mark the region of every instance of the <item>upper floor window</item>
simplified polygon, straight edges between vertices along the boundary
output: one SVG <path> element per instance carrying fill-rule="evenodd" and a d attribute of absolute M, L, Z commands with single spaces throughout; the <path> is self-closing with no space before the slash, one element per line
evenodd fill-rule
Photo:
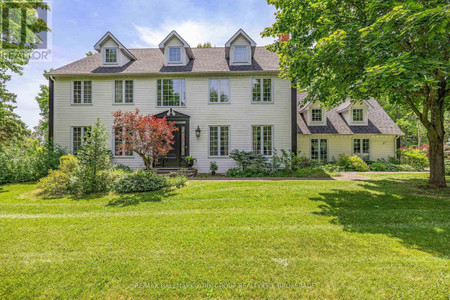
<path fill-rule="evenodd" d="M 364 120 L 364 110 L 362 109 L 353 109 L 352 112 L 352 117 L 354 122 L 363 122 Z"/>
<path fill-rule="evenodd" d="M 311 121 L 314 122 L 322 122 L 323 118 L 323 113 L 322 109 L 318 108 L 320 109 L 312 109 L 311 112 Z"/>
<path fill-rule="evenodd" d="M 354 155 L 361 157 L 364 160 L 369 160 L 370 158 L 370 140 L 368 139 L 354 139 L 353 142 L 353 151 Z"/>
<path fill-rule="evenodd" d="M 253 126 L 252 128 L 253 152 L 257 154 L 259 153 L 265 156 L 271 156 L 273 152 L 272 141 L 273 143 L 273 127 L 271 126 Z"/>
<path fill-rule="evenodd" d="M 91 127 L 87 126 L 83 127 L 73 127 L 72 130 L 72 154 L 76 155 L 86 140 L 90 132 Z"/>
<path fill-rule="evenodd" d="M 73 99 L 72 103 L 75 104 L 91 104 L 92 102 L 92 81 L 74 81 L 73 84 Z"/>
<path fill-rule="evenodd" d="M 209 102 L 214 103 L 227 103 L 230 101 L 229 80 L 230 79 L 212 79 L 211 81 L 210 79 L 209 90 Z"/>
<path fill-rule="evenodd" d="M 254 102 L 265 103 L 272 102 L 272 79 L 268 79 L 254 78 L 256 79 L 252 79 L 252 101 Z"/>
<path fill-rule="evenodd" d="M 247 47 L 248 46 L 234 46 L 234 62 L 248 62 Z"/>
<path fill-rule="evenodd" d="M 157 79 L 157 106 L 185 106 L 185 79 Z"/>
<path fill-rule="evenodd" d="M 117 59 L 117 55 L 118 49 L 116 48 L 106 48 L 104 49 L 105 53 L 105 64 L 115 64 L 119 61 Z"/>
<path fill-rule="evenodd" d="M 181 47 L 169 47 L 169 62 L 174 63 L 181 63 Z"/>
<path fill-rule="evenodd" d="M 116 79 L 115 84 L 114 103 L 118 104 L 123 103 L 133 103 L 133 81 L 131 80 L 117 80 Z"/>
<path fill-rule="evenodd" d="M 210 129 L 210 146 L 209 155 L 212 156 L 228 156 L 229 154 L 229 127 L 227 126 L 211 126 Z"/>

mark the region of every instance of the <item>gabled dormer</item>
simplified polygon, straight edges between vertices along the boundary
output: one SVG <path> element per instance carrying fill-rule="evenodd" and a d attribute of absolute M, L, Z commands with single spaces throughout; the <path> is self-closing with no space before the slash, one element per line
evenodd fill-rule
<path fill-rule="evenodd" d="M 370 104 L 366 101 L 353 102 L 347 101 L 349 102 L 344 104 L 338 111 L 347 122 L 348 125 L 356 126 L 360 125 L 361 126 L 368 126 L 368 111 Z"/>
<path fill-rule="evenodd" d="M 225 45 L 225 55 L 228 60 L 230 65 L 251 65 L 255 50 L 257 44 L 240 28 L 231 38 Z"/>
<path fill-rule="evenodd" d="M 189 61 L 194 59 L 194 55 L 190 46 L 176 31 L 172 31 L 159 45 L 159 47 L 164 54 L 164 66 L 186 66 L 189 62 Z"/>
<path fill-rule="evenodd" d="M 312 102 L 309 102 L 298 111 L 303 114 L 305 119 L 308 126 L 325 126 L 327 123 L 326 116 L 324 108 L 320 106 L 320 101 L 316 101 Z"/>
<path fill-rule="evenodd" d="M 94 49 L 100 53 L 101 53 L 101 67 L 120 67 L 128 63 L 133 60 L 136 60 L 136 57 L 110 32 L 108 32 L 95 44 Z"/>

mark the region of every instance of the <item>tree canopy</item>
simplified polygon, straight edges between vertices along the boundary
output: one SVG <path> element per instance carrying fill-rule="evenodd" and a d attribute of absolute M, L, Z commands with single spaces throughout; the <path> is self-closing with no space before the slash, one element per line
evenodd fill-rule
<path fill-rule="evenodd" d="M 430 144 L 430 156 L 431 170 L 430 183 L 439 186 L 445 186 L 443 154 L 444 128 L 444 111 L 449 108 L 449 89 L 447 82 L 450 71 L 450 27 L 449 23 L 450 5 L 448 1 L 440 0 L 403 1 L 355 0 L 303 0 L 299 1 L 281 0 L 267 0 L 277 8 L 275 23 L 263 32 L 263 36 L 277 37 L 281 34 L 290 33 L 290 39 L 285 42 L 276 42 L 268 48 L 278 53 L 283 76 L 296 84 L 298 88 L 309 93 L 308 100 L 319 99 L 327 107 L 336 106 L 349 98 L 355 101 L 373 97 L 377 100 L 408 107 L 417 117 L 426 129 Z"/>

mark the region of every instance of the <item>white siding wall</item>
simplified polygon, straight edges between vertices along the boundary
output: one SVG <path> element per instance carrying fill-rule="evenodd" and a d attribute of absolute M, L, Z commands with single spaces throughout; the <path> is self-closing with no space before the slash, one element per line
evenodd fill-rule
<path fill-rule="evenodd" d="M 381 159 L 387 159 L 390 157 L 395 157 L 396 147 L 395 141 L 396 137 L 392 135 L 328 135 L 324 134 L 308 135 L 303 135 L 299 134 L 297 139 L 298 143 L 298 150 L 301 151 L 300 155 L 310 158 L 310 153 L 311 145 L 310 143 L 311 139 L 328 139 L 328 157 L 329 161 L 337 160 L 340 154 L 344 154 L 353 155 L 353 139 L 370 139 L 370 159 L 374 161 Z"/>
<path fill-rule="evenodd" d="M 208 104 L 208 97 L 209 79 L 214 77 L 199 76 L 186 78 L 186 107 L 178 107 L 173 109 L 191 116 L 190 125 L 190 154 L 197 159 L 196 167 L 202 172 L 209 172 L 209 161 L 216 161 L 219 166 L 219 172 L 225 172 L 228 168 L 236 166 L 231 158 L 208 158 L 208 125 L 226 125 L 230 126 L 231 141 L 230 150 L 237 149 L 250 151 L 252 149 L 251 132 L 251 125 L 274 125 L 274 148 L 291 150 L 290 137 L 290 85 L 288 81 L 273 77 L 274 104 L 251 104 L 251 76 L 230 76 L 230 87 L 231 103 L 225 104 Z M 120 109 L 133 111 L 138 108 L 145 114 L 156 114 L 167 110 L 168 108 L 156 107 L 157 78 L 145 77 L 134 78 L 134 105 L 113 105 L 113 83 L 115 79 L 131 79 L 124 77 L 120 77 L 103 79 L 91 78 L 93 83 L 93 105 L 71 105 L 71 84 L 73 79 L 82 80 L 90 78 L 77 78 L 68 79 L 57 78 L 55 84 L 55 142 L 69 150 L 71 149 L 71 126 L 86 126 L 92 124 L 98 115 L 112 134 L 113 117 L 112 113 Z M 144 167 L 140 157 L 133 158 L 115 158 L 113 162 L 127 164 L 134 168 Z M 198 125 L 202 130 L 201 136 L 198 140 L 194 133 Z M 112 140 L 110 144 L 112 150 Z"/>

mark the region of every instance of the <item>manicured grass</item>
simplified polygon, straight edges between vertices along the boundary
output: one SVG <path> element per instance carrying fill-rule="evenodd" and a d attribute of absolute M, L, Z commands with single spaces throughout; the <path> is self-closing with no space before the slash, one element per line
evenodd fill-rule
<path fill-rule="evenodd" d="M 7 185 L 0 188 L 0 298 L 177 298 L 240 298 L 362 298 L 448 299 L 450 286 L 450 194 L 448 189 L 441 191 L 420 188 L 425 182 L 426 175 L 409 175 L 376 174 L 367 182 L 333 181 L 241 181 L 219 182 L 205 181 L 189 182 L 186 188 L 125 196 L 101 195 L 78 199 L 40 199 L 34 196 L 35 184 Z"/>

